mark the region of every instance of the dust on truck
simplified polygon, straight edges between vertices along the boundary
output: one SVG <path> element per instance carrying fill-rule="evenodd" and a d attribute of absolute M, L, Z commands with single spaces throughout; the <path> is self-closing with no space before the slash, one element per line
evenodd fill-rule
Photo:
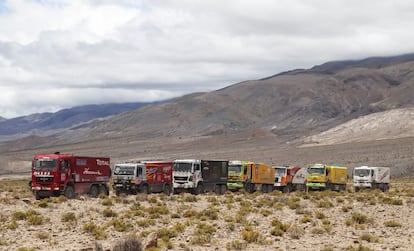
<path fill-rule="evenodd" d="M 355 167 L 353 171 L 354 188 L 357 193 L 361 188 L 380 189 L 384 192 L 389 190 L 390 176 L 390 167 L 376 167 L 362 166 L 360 167 Z"/>
<path fill-rule="evenodd" d="M 229 162 L 229 169 L 227 187 L 228 185 L 229 190 L 237 190 L 243 188 L 248 192 L 252 193 L 252 192 L 260 190 L 264 192 L 269 192 L 273 191 L 274 179 L 275 170 L 271 166 L 261 163 L 256 163 L 248 161 L 242 161 L 234 160 Z"/>
<path fill-rule="evenodd" d="M 100 193 L 109 195 L 108 183 L 111 175 L 110 162 L 110 158 L 106 157 L 88 157 L 63 154 L 57 152 L 53 154 L 39 154 L 35 156 L 32 165 L 32 175 L 31 188 L 37 200 L 41 199 L 45 197 L 64 195 L 68 198 L 74 198 L 76 194 L 88 194 L 93 197 L 97 197 Z"/>
<path fill-rule="evenodd" d="M 198 195 L 207 191 L 213 191 L 219 194 L 224 194 L 227 189 L 228 161 L 222 160 L 208 160 L 186 159 L 182 159 L 173 161 L 173 182 L 174 192 L 188 191 Z"/>
<path fill-rule="evenodd" d="M 112 178 L 113 188 L 117 196 L 121 193 L 132 194 L 136 194 L 139 192 L 145 193 L 156 192 L 163 192 L 168 195 L 172 192 L 172 161 L 137 161 L 139 162 L 120 163 L 114 165 Z"/>
<path fill-rule="evenodd" d="M 335 191 L 345 190 L 346 186 L 348 173 L 347 172 L 347 167 L 334 166 L 330 165 L 320 164 L 312 164 L 307 166 L 306 187 L 312 189 L 327 189 Z"/>

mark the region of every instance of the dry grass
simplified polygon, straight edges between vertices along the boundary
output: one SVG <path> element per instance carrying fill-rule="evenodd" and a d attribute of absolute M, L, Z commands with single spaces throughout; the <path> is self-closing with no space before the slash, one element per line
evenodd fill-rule
<path fill-rule="evenodd" d="M 149 233 L 156 233 L 158 237 L 158 250 L 172 249 L 211 250 L 284 250 L 284 242 L 297 249 L 330 250 L 374 250 L 399 248 L 409 250 L 411 244 L 406 236 L 414 234 L 414 216 L 409 213 L 413 204 L 413 188 L 392 188 L 388 194 L 376 191 L 348 192 L 295 192 L 287 194 L 276 192 L 265 194 L 258 192 L 251 194 L 243 192 L 228 192 L 224 195 L 207 194 L 197 196 L 185 193 L 168 196 L 163 194 L 133 195 L 118 197 L 113 195 L 82 199 L 68 200 L 63 196 L 36 201 L 30 192 L 18 187 L 10 189 L 0 181 L 1 212 L 0 217 L 0 249 L 15 250 L 57 250 L 72 249 L 76 250 L 93 248 L 97 241 L 104 251 L 129 246 L 136 242 L 143 244 Z M 400 240 L 398 248 L 393 244 L 393 240 Z M 19 233 L 22 237 L 15 239 L 15 233 Z M 17 197 L 15 190 L 23 190 Z M 318 243 L 311 241 L 315 238 L 321 239 Z M 349 240 L 357 240 L 358 244 Z"/>

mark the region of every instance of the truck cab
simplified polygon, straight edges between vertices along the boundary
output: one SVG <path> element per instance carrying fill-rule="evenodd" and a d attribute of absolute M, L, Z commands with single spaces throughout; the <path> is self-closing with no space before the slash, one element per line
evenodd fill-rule
<path fill-rule="evenodd" d="M 122 192 L 129 194 L 136 194 L 139 192 L 145 193 L 156 192 L 163 192 L 168 195 L 171 193 L 172 187 L 172 162 L 166 161 L 138 161 L 136 162 L 122 163 L 114 165 L 112 178 L 113 182 L 113 188 L 118 196 Z"/>
<path fill-rule="evenodd" d="M 336 191 L 345 190 L 348 176 L 347 171 L 347 167 L 335 166 L 331 165 L 319 164 L 312 164 L 307 166 L 306 187 L 313 189 L 328 189 Z"/>
<path fill-rule="evenodd" d="M 243 161 L 232 160 L 234 161 L 229 161 L 228 174 L 228 179 L 227 186 L 229 190 L 238 190 L 244 188 L 244 184 L 247 178 L 248 168 L 249 165 L 253 165 L 253 162 Z"/>
<path fill-rule="evenodd" d="M 183 159 L 179 160 L 173 160 L 173 183 L 174 191 L 187 190 L 192 190 L 196 194 L 202 193 L 201 189 L 201 185 L 203 181 L 201 170 L 201 160 L 191 159 Z"/>
<path fill-rule="evenodd" d="M 300 168 L 299 167 L 291 166 L 276 166 L 274 167 L 275 171 L 275 179 L 274 188 L 283 192 L 289 192 L 292 190 L 296 190 L 296 188 L 293 183 L 293 178 Z"/>
<path fill-rule="evenodd" d="M 370 188 L 374 189 L 379 188 L 384 192 L 389 190 L 390 174 L 390 167 L 376 167 L 362 166 L 360 167 L 355 167 L 353 171 L 354 188 L 356 192 L 363 188 Z"/>
<path fill-rule="evenodd" d="M 111 174 L 110 167 L 110 158 L 106 157 L 89 157 L 69 155 L 56 152 L 52 154 L 36 154 L 32 162 L 32 179 L 31 184 L 32 190 L 35 195 L 36 199 L 52 196 L 58 196 L 62 194 L 69 198 L 74 198 L 76 193 L 80 194 L 87 193 L 93 197 L 97 197 L 100 193 L 109 195 L 108 183 Z"/>
<path fill-rule="evenodd" d="M 117 196 L 122 192 L 136 194 L 140 188 L 142 181 L 146 179 L 145 174 L 143 171 L 143 164 L 139 163 L 123 163 L 119 164 L 116 164 L 113 169 L 113 174 L 112 176 L 113 184 L 112 186 Z"/>

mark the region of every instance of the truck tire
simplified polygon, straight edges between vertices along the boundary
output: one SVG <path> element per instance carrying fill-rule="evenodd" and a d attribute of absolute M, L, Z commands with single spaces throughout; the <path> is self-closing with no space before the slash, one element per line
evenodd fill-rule
<path fill-rule="evenodd" d="M 202 194 L 204 191 L 203 185 L 202 184 L 198 184 L 194 191 L 194 194 L 199 195 L 197 194 Z"/>
<path fill-rule="evenodd" d="M 220 194 L 222 195 L 226 193 L 227 189 L 227 185 L 221 185 L 220 188 Z"/>
<path fill-rule="evenodd" d="M 103 194 L 107 196 L 109 195 L 109 192 L 108 188 L 104 185 L 102 185 L 101 187 L 100 185 L 99 194 Z"/>
<path fill-rule="evenodd" d="M 89 194 L 90 196 L 95 198 L 98 197 L 99 193 L 99 189 L 97 185 L 92 185 L 90 188 Z"/>
<path fill-rule="evenodd" d="M 171 193 L 171 189 L 169 184 L 165 184 L 164 186 L 163 193 L 167 195 L 170 195 Z"/>
<path fill-rule="evenodd" d="M 282 193 L 289 193 L 291 191 L 290 186 L 289 184 L 287 185 L 284 187 L 283 186 Z"/>
<path fill-rule="evenodd" d="M 214 187 L 214 191 L 216 194 L 220 194 L 221 189 L 220 186 L 221 185 L 216 184 Z"/>
<path fill-rule="evenodd" d="M 71 199 L 75 198 L 75 191 L 73 186 L 67 186 L 65 189 L 64 193 L 65 197 L 69 198 L 67 199 Z"/>
<path fill-rule="evenodd" d="M 354 190 L 355 192 L 359 192 L 360 190 L 360 188 L 359 187 L 355 187 Z"/>
<path fill-rule="evenodd" d="M 36 200 L 41 200 L 42 198 L 43 197 L 39 195 L 41 194 L 37 191 L 34 191 L 35 196 Z"/>
<path fill-rule="evenodd" d="M 149 188 L 147 184 L 144 184 L 141 189 L 141 193 L 148 194 L 149 194 Z"/>
<path fill-rule="evenodd" d="M 245 190 L 250 193 L 253 193 L 254 192 L 254 188 L 252 183 L 251 182 L 247 182 L 245 185 Z"/>

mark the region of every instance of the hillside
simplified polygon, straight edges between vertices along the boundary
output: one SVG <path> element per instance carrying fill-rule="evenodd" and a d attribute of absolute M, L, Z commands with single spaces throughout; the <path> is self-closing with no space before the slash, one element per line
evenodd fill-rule
<path fill-rule="evenodd" d="M 414 108 L 402 108 L 400 109 L 395 109 L 377 113 L 370 114 L 347 122 L 316 135 L 311 136 L 305 139 L 305 146 L 318 145 L 328 145 L 342 143 L 357 142 L 366 141 L 366 139 L 374 139 L 378 140 L 402 138 L 407 137 L 414 137 Z"/>
<path fill-rule="evenodd" d="M 49 135 L 48 131 L 59 129 L 67 129 L 75 125 L 91 121 L 98 118 L 101 118 L 139 108 L 150 103 L 120 103 L 118 104 L 86 105 L 61 110 L 54 113 L 40 113 L 9 119 L 0 119 L 0 140 L 4 139 L 20 137 L 33 134 L 34 133 L 44 135 Z"/>
<path fill-rule="evenodd" d="M 406 56 L 399 60 L 395 57 L 380 64 L 380 57 L 373 60 L 365 60 L 340 63 L 336 62 L 334 67 L 329 63 L 307 70 L 301 70 L 293 71 L 260 80 L 242 82 L 219 90 L 207 93 L 195 93 L 178 98 L 162 104 L 145 107 L 113 117 L 93 127 L 71 132 L 65 135 L 66 140 L 69 136 L 74 141 L 85 139 L 128 136 L 134 138 L 162 137 L 171 136 L 204 136 L 221 135 L 259 128 L 272 133 L 282 140 L 289 141 L 319 133 L 361 116 L 397 108 L 414 107 L 414 63 L 410 57 Z"/>

